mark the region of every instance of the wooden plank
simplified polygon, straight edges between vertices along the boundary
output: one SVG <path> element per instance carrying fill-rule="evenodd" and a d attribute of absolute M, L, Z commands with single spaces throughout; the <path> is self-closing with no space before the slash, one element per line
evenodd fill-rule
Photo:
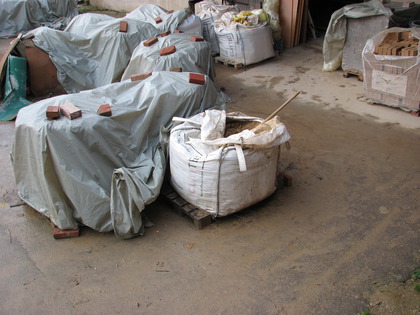
<path fill-rule="evenodd" d="M 291 48 L 292 46 L 292 22 L 293 2 L 289 0 L 280 0 L 279 11 L 279 18 L 281 27 L 281 31 L 284 44 L 284 48 Z"/>
<path fill-rule="evenodd" d="M 304 0 L 304 7 L 303 12 L 302 27 L 301 32 L 300 41 L 304 43 L 307 41 L 308 25 L 308 16 L 309 4 L 309 0 Z"/>

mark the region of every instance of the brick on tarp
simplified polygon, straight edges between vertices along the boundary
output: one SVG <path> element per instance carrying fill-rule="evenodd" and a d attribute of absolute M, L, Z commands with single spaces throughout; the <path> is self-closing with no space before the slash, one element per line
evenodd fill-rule
<path fill-rule="evenodd" d="M 101 115 L 102 116 L 112 116 L 112 113 L 111 108 L 109 104 L 103 104 L 98 107 L 97 114 Z"/>
<path fill-rule="evenodd" d="M 122 21 L 121 20 L 120 25 L 119 31 L 122 32 L 126 33 L 128 29 L 128 23 L 126 21 Z"/>
<path fill-rule="evenodd" d="M 174 13 L 174 10 L 171 10 L 167 12 L 167 14 L 171 14 Z"/>
<path fill-rule="evenodd" d="M 173 72 L 183 72 L 182 68 L 171 68 L 170 71 Z"/>
<path fill-rule="evenodd" d="M 75 238 L 80 236 L 80 231 L 79 229 L 75 229 L 63 230 L 59 228 L 55 227 L 53 231 L 53 235 L 55 239 L 62 239 L 71 238 Z"/>
<path fill-rule="evenodd" d="M 48 106 L 46 112 L 46 116 L 48 120 L 51 120 L 56 119 L 60 117 L 60 110 L 58 106 Z"/>
<path fill-rule="evenodd" d="M 161 17 L 157 17 L 154 19 L 157 24 L 161 23 L 162 21 Z"/>
<path fill-rule="evenodd" d="M 130 76 L 132 82 L 135 81 L 144 80 L 152 75 L 152 72 L 146 72 L 148 73 L 135 74 L 131 75 L 131 78 Z"/>
<path fill-rule="evenodd" d="M 71 120 L 78 118 L 82 116 L 82 112 L 79 108 L 72 104 L 68 103 L 67 104 L 61 105 L 60 108 L 61 113 L 65 116 Z"/>
<path fill-rule="evenodd" d="M 202 74 L 190 73 L 189 76 L 189 83 L 197 84 L 202 85 L 204 85 L 206 80 L 204 75 Z"/>
<path fill-rule="evenodd" d="M 144 41 L 143 45 L 147 47 L 149 47 L 156 43 L 157 41 L 158 43 L 158 38 L 156 37 L 152 37 L 148 39 L 149 40 Z"/>
<path fill-rule="evenodd" d="M 174 53 L 176 52 L 176 48 L 175 45 L 171 45 L 171 46 L 164 48 L 160 50 L 160 55 L 163 56 L 169 55 Z"/>
<path fill-rule="evenodd" d="M 164 37 L 169 35 L 172 33 L 168 30 L 163 32 L 160 34 L 160 37 Z"/>
<path fill-rule="evenodd" d="M 204 38 L 199 36 L 192 36 L 191 35 L 190 40 L 194 42 L 199 42 L 204 41 Z"/>
<path fill-rule="evenodd" d="M 173 32 L 176 33 L 181 33 L 183 32 L 177 29 Z"/>

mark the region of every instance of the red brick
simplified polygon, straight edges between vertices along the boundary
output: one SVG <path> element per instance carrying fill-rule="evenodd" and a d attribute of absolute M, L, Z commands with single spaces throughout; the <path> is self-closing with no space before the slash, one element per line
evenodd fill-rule
<path fill-rule="evenodd" d="M 194 42 L 199 42 L 204 41 L 204 38 L 199 36 L 192 36 L 191 35 L 190 40 Z"/>
<path fill-rule="evenodd" d="M 62 239 L 71 238 L 75 238 L 80 236 L 80 230 L 78 229 L 60 230 L 62 229 L 56 227 L 53 231 L 53 235 L 55 239 Z"/>
<path fill-rule="evenodd" d="M 182 33 L 182 31 L 181 31 L 177 29 L 177 30 L 174 31 L 174 33 Z"/>
<path fill-rule="evenodd" d="M 156 37 L 152 37 L 148 39 L 149 40 L 144 41 L 143 45 L 147 47 L 149 47 L 156 43 L 157 41 L 158 43 L 158 38 Z"/>
<path fill-rule="evenodd" d="M 112 113 L 111 108 L 109 104 L 103 104 L 98 107 L 97 113 L 102 116 L 112 116 Z"/>
<path fill-rule="evenodd" d="M 122 32 L 126 33 L 128 29 L 128 23 L 126 21 L 122 21 L 121 20 L 120 25 L 119 31 Z"/>
<path fill-rule="evenodd" d="M 161 23 L 162 21 L 161 17 L 157 17 L 154 19 L 157 24 Z"/>
<path fill-rule="evenodd" d="M 173 72 L 183 72 L 182 68 L 171 68 L 170 71 Z"/>
<path fill-rule="evenodd" d="M 176 52 L 176 48 L 173 44 L 172 46 L 167 47 L 160 50 L 160 55 L 163 56 L 169 55 Z"/>
<path fill-rule="evenodd" d="M 283 185 L 286 187 L 291 187 L 292 185 L 292 176 L 289 175 L 284 172 L 278 172 L 277 177 L 278 175 L 278 181 L 283 180 Z"/>
<path fill-rule="evenodd" d="M 410 113 L 411 115 L 416 117 L 420 117 L 420 111 L 411 111 Z"/>
<path fill-rule="evenodd" d="M 143 80 L 151 76 L 152 74 L 152 72 L 146 72 L 148 73 L 135 74 L 131 75 L 131 81 L 136 81 Z"/>
<path fill-rule="evenodd" d="M 189 76 L 189 83 L 199 84 L 200 85 L 204 85 L 206 80 L 205 76 L 202 74 L 190 73 Z"/>
<path fill-rule="evenodd" d="M 60 110 L 58 106 L 48 106 L 46 112 L 46 116 L 48 120 L 51 120 L 56 119 L 60 117 Z"/>
<path fill-rule="evenodd" d="M 171 14 L 174 13 L 174 10 L 171 10 L 167 12 L 167 14 Z"/>
<path fill-rule="evenodd" d="M 172 33 L 168 30 L 166 31 L 161 33 L 160 36 L 163 37 L 170 35 Z"/>
<path fill-rule="evenodd" d="M 61 113 L 65 116 L 71 120 L 78 118 L 82 116 L 82 112 L 79 108 L 72 104 L 68 103 L 67 104 L 61 105 L 60 108 Z"/>

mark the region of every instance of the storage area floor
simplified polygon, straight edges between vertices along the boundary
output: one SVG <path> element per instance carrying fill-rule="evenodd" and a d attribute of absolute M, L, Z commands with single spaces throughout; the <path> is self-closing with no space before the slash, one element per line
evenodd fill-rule
<path fill-rule="evenodd" d="M 0 197 L 0 314 L 42 313 L 56 314 L 356 314 L 369 308 L 370 297 L 379 286 L 406 281 L 414 269 L 420 265 L 419 239 L 420 149 L 420 119 L 400 110 L 364 103 L 362 84 L 356 77 L 343 79 L 342 72 L 322 73 L 322 40 L 317 40 L 285 51 L 274 59 L 239 70 L 216 64 L 216 84 L 233 98 L 227 109 L 265 118 L 290 96 L 301 90 L 300 95 L 279 114 L 292 137 L 290 151 L 282 147 L 281 168 L 293 177 L 293 187 L 281 187 L 265 201 L 228 217 L 222 218 L 202 230 L 195 230 L 190 218 L 178 216 L 166 203 L 156 202 L 146 210 L 154 226 L 147 229 L 144 236 L 125 241 L 118 239 L 111 233 L 99 233 L 83 227 L 79 238 L 60 240 L 53 239 L 51 222 L 28 206 L 15 206 L 19 201 L 10 159 L 15 122 L 0 122 Z M 413 313 L 418 302 L 412 300 L 400 314 Z"/>

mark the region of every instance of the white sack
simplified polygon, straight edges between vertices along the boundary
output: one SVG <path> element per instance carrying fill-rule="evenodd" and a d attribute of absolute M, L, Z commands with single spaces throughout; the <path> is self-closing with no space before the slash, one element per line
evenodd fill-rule
<path fill-rule="evenodd" d="M 139 44 L 133 53 L 129 63 L 122 77 L 122 80 L 130 79 L 130 75 L 141 73 L 157 71 L 168 71 L 172 68 L 181 68 L 185 72 L 194 72 L 208 75 L 212 80 L 214 76 L 213 62 L 212 58 L 210 45 L 207 41 L 195 42 L 190 40 L 192 34 L 176 33 L 163 37 L 158 37 L 158 42 L 148 47 L 144 46 L 143 42 Z M 177 48 L 175 53 L 165 56 L 160 56 L 160 49 L 173 45 Z"/>
<path fill-rule="evenodd" d="M 13 167 L 19 195 L 27 204 L 49 218 L 55 225 L 62 229 L 73 229 L 82 224 L 101 232 L 113 231 L 118 237 L 129 238 L 142 233 L 143 227 L 140 213 L 144 207 L 154 201 L 159 194 L 166 166 L 166 144 L 160 139 L 162 135 L 161 128 L 170 129 L 173 116 L 188 117 L 210 108 L 224 108 L 227 97 L 216 89 L 212 81 L 207 78 L 205 85 L 192 84 L 188 82 L 188 73 L 156 72 L 144 81 L 126 81 L 75 94 L 58 96 L 35 103 L 20 110 L 16 122 L 15 136 L 12 153 Z M 59 119 L 50 121 L 46 119 L 46 110 L 48 106 L 57 106 L 70 102 L 82 110 L 82 117 L 70 120 L 63 116 Z M 97 109 L 102 104 L 110 104 L 112 111 L 112 117 L 98 116 Z"/>
<path fill-rule="evenodd" d="M 206 40 L 211 43 L 212 51 L 212 56 L 219 54 L 219 46 L 217 37 L 215 32 L 213 23 L 221 17 L 224 13 L 228 12 L 239 13 L 240 9 L 236 6 L 228 5 L 220 5 L 212 1 L 203 1 L 197 4 L 201 11 L 198 14 L 202 21 L 203 27 L 203 35 Z"/>
<path fill-rule="evenodd" d="M 193 205 L 210 212 L 215 217 L 225 216 L 250 206 L 266 198 L 276 190 L 276 177 L 281 144 L 288 141 L 290 137 L 284 125 L 280 123 L 277 117 L 267 123 L 266 127 L 257 132 L 246 130 L 226 138 L 221 137 L 224 133 L 226 118 L 224 111 L 209 110 L 188 119 L 171 130 L 169 150 L 170 159 L 171 183 L 180 196 Z M 239 121 L 263 121 L 258 118 L 246 116 L 228 115 L 227 119 Z"/>
<path fill-rule="evenodd" d="M 273 45 L 273 40 L 271 28 L 265 22 L 258 24 L 255 26 L 245 26 L 239 23 L 230 24 L 226 24 L 221 20 L 215 22 L 215 30 L 218 40 L 220 52 L 220 57 L 231 61 L 248 65 L 256 63 L 275 56 Z"/>

